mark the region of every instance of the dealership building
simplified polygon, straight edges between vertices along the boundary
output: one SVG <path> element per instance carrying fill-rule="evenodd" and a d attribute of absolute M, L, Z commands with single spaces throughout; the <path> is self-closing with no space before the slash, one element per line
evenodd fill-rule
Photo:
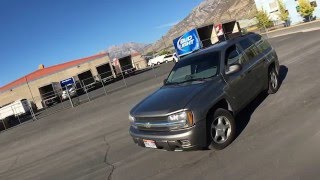
<path fill-rule="evenodd" d="M 276 0 L 255 0 L 256 5 L 258 10 L 265 10 L 269 15 L 271 20 L 275 22 L 275 24 L 279 24 L 282 23 L 279 19 L 278 15 L 279 13 L 278 1 Z M 304 21 L 303 20 L 303 19 L 298 12 L 297 9 L 299 9 L 297 0 L 282 0 L 284 3 L 288 11 L 291 23 L 292 24 L 296 24 Z M 320 6 L 320 0 L 310 0 L 310 2 L 314 7 L 315 5 L 315 10 L 313 14 L 313 16 L 317 17 L 318 19 L 320 16 L 320 9 L 319 4 Z"/>
<path fill-rule="evenodd" d="M 76 81 L 83 81 L 87 79 L 101 80 L 102 75 L 107 74 L 110 76 L 116 77 L 117 73 L 115 70 L 115 68 L 111 62 L 108 53 L 100 53 L 95 55 L 79 59 L 56 65 L 48 67 L 44 67 L 44 65 L 39 65 L 39 68 L 35 71 L 20 78 L 1 87 L 0 88 L 0 107 L 20 99 L 27 99 L 32 101 L 36 104 L 38 108 L 43 108 L 43 94 L 41 94 L 40 89 L 51 84 L 58 84 L 64 80 L 72 78 Z M 133 66 L 137 66 L 136 69 L 141 69 L 146 67 L 146 62 L 139 53 L 131 54 Z"/>
<path fill-rule="evenodd" d="M 42 108 L 41 96 L 39 88 L 54 82 L 59 82 L 63 80 L 71 77 L 78 76 L 79 80 L 82 78 L 88 78 L 96 76 L 99 74 L 98 70 L 110 65 L 109 64 L 110 60 L 108 53 L 103 53 L 83 58 L 60 64 L 48 67 L 44 67 L 43 65 L 39 65 L 39 69 L 35 71 L 10 83 L 7 84 L 0 88 L 0 105 L 8 104 L 19 99 L 28 99 L 33 100 L 37 107 Z"/>

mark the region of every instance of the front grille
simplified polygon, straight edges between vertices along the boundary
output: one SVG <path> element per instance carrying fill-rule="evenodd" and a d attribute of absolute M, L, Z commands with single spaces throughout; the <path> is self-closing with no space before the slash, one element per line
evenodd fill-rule
<path fill-rule="evenodd" d="M 167 117 L 136 117 L 135 120 L 137 122 L 143 122 L 158 121 L 167 121 Z"/>
<path fill-rule="evenodd" d="M 137 126 L 137 129 L 141 131 L 169 131 L 170 129 L 166 127 L 154 127 L 148 128 L 140 126 Z"/>
<path fill-rule="evenodd" d="M 149 125 L 156 122 L 157 123 L 166 123 L 168 122 L 167 117 L 136 117 L 134 121 L 140 125 L 137 125 L 137 129 L 143 131 L 168 131 L 171 129 L 168 127 L 149 127 Z"/>

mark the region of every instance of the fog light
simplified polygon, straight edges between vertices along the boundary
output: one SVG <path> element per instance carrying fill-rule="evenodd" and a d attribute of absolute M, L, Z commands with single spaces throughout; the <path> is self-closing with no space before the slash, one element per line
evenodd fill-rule
<path fill-rule="evenodd" d="M 182 145 L 182 147 L 187 147 L 191 146 L 191 144 L 189 140 L 180 140 Z"/>

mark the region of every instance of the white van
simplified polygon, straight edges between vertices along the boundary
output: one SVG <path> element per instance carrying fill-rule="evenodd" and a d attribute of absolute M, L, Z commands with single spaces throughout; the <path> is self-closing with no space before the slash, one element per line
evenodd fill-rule
<path fill-rule="evenodd" d="M 166 55 L 160 55 L 162 56 L 158 56 L 154 58 L 149 60 L 148 62 L 148 66 L 151 66 L 158 65 L 164 62 L 164 59 Z"/>

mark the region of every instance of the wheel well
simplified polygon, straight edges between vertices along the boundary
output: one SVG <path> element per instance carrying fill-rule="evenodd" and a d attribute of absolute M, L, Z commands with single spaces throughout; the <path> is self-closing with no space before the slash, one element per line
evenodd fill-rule
<path fill-rule="evenodd" d="M 206 133 L 207 143 L 210 142 L 208 134 L 208 127 L 211 119 L 209 118 L 212 118 L 214 114 L 214 113 L 218 108 L 222 108 L 231 112 L 232 115 L 234 115 L 230 104 L 226 99 L 223 99 L 221 100 L 212 107 L 209 110 L 206 117 Z M 208 143 L 207 145 L 209 145 Z"/>
<path fill-rule="evenodd" d="M 213 115 L 216 109 L 221 108 L 222 108 L 229 111 L 233 114 L 232 108 L 230 104 L 226 99 L 223 99 L 221 100 L 212 107 L 209 110 L 207 114 L 207 119 Z"/>
<path fill-rule="evenodd" d="M 269 65 L 268 70 L 269 73 L 273 67 L 276 71 L 276 69 L 275 62 L 273 62 Z"/>

